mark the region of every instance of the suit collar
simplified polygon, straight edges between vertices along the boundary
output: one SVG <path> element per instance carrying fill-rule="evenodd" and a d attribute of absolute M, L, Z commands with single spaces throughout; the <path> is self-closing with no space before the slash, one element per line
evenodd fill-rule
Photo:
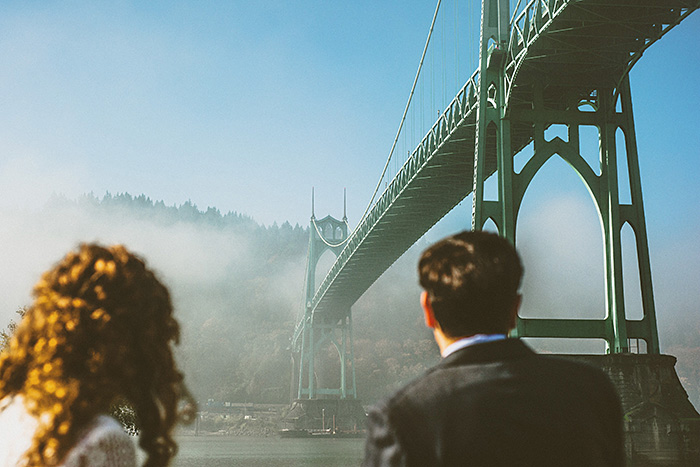
<path fill-rule="evenodd" d="M 483 363 L 528 357 L 534 355 L 534 351 L 519 339 L 513 338 L 492 342 L 475 344 L 461 349 L 445 357 L 438 365 L 438 367 L 448 367 L 476 363 Z"/>

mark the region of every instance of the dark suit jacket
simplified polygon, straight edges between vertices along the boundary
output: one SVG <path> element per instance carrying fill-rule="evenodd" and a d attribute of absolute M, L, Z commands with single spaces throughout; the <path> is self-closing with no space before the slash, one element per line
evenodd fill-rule
<path fill-rule="evenodd" d="M 616 392 L 605 373 L 593 367 L 560 358 L 538 355 L 517 338 L 468 346 L 448 356 L 424 375 L 372 409 L 368 417 L 368 434 L 364 466 L 579 466 L 623 466 L 624 461 L 621 406 Z"/>

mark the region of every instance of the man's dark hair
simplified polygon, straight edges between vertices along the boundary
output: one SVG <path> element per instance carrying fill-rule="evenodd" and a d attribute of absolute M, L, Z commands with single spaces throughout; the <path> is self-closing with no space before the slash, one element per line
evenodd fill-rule
<path fill-rule="evenodd" d="M 503 333 L 508 331 L 510 313 L 517 300 L 523 269 L 515 248 L 505 239 L 496 234 L 482 231 L 465 231 L 444 239 L 429 247 L 421 256 L 418 267 L 420 284 L 427 292 L 436 319 L 444 333 L 452 338 L 482 333 Z"/>

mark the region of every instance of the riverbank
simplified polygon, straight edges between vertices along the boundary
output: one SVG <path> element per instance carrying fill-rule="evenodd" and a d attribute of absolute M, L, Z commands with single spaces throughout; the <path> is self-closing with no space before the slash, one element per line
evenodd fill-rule
<path fill-rule="evenodd" d="M 275 408 L 269 410 L 256 412 L 252 414 L 242 413 L 227 413 L 203 411 L 198 413 L 198 418 L 192 425 L 180 428 L 177 434 L 189 436 L 225 436 L 248 437 L 272 437 L 277 436 L 280 428 L 283 411 Z"/>

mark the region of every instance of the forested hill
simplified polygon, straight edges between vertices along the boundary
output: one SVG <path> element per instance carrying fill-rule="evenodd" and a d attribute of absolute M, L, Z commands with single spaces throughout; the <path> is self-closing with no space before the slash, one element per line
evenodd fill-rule
<path fill-rule="evenodd" d="M 252 217 L 235 212 L 229 212 L 222 215 L 218 209 L 209 206 L 204 212 L 189 200 L 179 205 L 168 206 L 161 200 L 155 201 L 143 194 L 136 196 L 126 193 L 118 193 L 114 195 L 108 192 L 101 198 L 96 196 L 92 193 L 85 194 L 76 200 L 72 200 L 60 195 L 54 195 L 47 204 L 47 209 L 63 209 L 69 206 L 73 206 L 92 211 L 92 213 L 103 215 L 122 215 L 126 214 L 135 219 L 145 220 L 163 225 L 171 225 L 177 223 L 188 223 L 240 230 L 250 230 L 267 229 L 255 222 Z M 297 225 L 294 229 L 297 233 L 302 233 L 306 230 Z M 284 229 L 291 229 L 290 223 L 284 223 Z M 275 223 L 270 229 L 279 229 Z"/>
<path fill-rule="evenodd" d="M 286 222 L 269 226 L 258 225 L 251 216 L 233 212 L 223 214 L 215 208 L 200 209 L 190 201 L 172 207 L 142 195 L 108 193 L 101 198 L 89 193 L 74 201 L 57 195 L 46 204 L 46 217 L 58 218 L 51 236 L 66 237 L 69 247 L 79 241 L 99 240 L 105 243 L 123 243 L 144 257 L 171 289 L 177 316 L 183 327 L 183 336 L 178 355 L 188 383 L 198 399 L 240 402 L 288 402 L 290 395 L 290 339 L 300 310 L 308 244 L 308 227 L 293 226 Z M 423 325 L 418 305 L 419 292 L 415 276 L 416 254 L 412 249 L 366 293 L 353 309 L 356 371 L 360 396 L 366 402 L 375 401 L 421 373 L 438 360 L 439 354 L 430 334 Z M 337 384 L 338 353 L 330 350 L 320 356 L 319 368 L 329 367 L 330 384 Z M 70 218 L 70 227 L 61 224 Z"/>

